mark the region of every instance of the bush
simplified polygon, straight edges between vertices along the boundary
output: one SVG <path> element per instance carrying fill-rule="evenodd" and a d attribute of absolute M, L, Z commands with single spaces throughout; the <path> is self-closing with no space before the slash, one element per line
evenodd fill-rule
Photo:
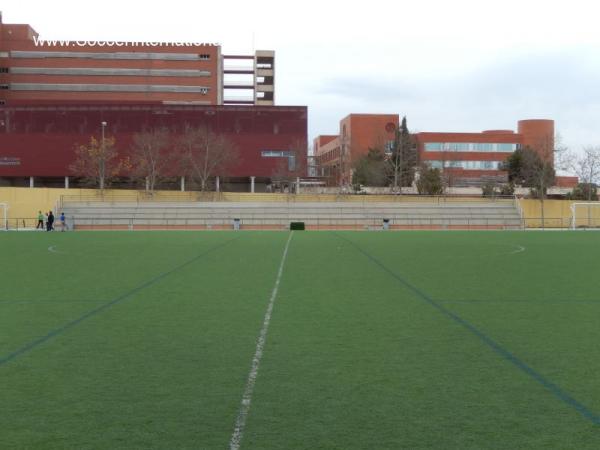
<path fill-rule="evenodd" d="M 507 184 L 503 184 L 501 187 L 500 191 L 500 195 L 505 196 L 513 196 L 515 191 L 515 188 L 513 183 L 509 183 Z"/>
<path fill-rule="evenodd" d="M 493 182 L 489 182 L 482 186 L 482 193 L 483 197 L 493 198 L 497 196 L 510 196 L 514 195 L 514 185 L 511 183 L 499 185 Z"/>
<path fill-rule="evenodd" d="M 443 194 L 444 188 L 441 173 L 439 169 L 427 167 L 423 167 L 420 172 L 420 176 L 416 183 L 418 192 L 419 194 L 430 195 L 439 195 Z"/>
<path fill-rule="evenodd" d="M 496 197 L 498 193 L 497 194 L 496 187 L 496 183 L 490 182 L 488 182 L 482 186 L 482 193 L 483 197 L 492 198 Z"/>
<path fill-rule="evenodd" d="M 585 200 L 598 201 L 597 188 L 595 184 L 584 183 L 580 183 L 575 187 L 574 187 L 572 192 L 567 195 L 567 199 L 574 200 Z"/>

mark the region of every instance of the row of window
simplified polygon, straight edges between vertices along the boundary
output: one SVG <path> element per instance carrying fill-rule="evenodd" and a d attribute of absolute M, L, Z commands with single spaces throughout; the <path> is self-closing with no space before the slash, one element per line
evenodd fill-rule
<path fill-rule="evenodd" d="M 210 54 L 183 53 L 161 52 L 95 52 L 61 51 L 10 51 L 10 58 L 25 58 L 29 59 L 52 58 L 80 58 L 102 60 L 160 60 L 185 61 L 210 60 Z"/>
<path fill-rule="evenodd" d="M 51 83 L 10 83 L 10 85 L 2 85 L 0 89 L 9 89 L 17 91 L 64 91 L 87 92 L 141 92 L 146 93 L 161 92 L 184 93 L 199 93 L 203 95 L 207 95 L 210 87 L 198 86 L 166 85 L 119 84 L 95 84 L 73 83 L 69 84 Z"/>
<path fill-rule="evenodd" d="M 467 170 L 500 170 L 503 163 L 503 161 L 446 161 L 432 160 L 428 162 L 431 168 L 436 168 L 441 169 L 442 167 L 447 168 L 455 168 Z"/>
<path fill-rule="evenodd" d="M 429 142 L 425 144 L 425 151 L 444 151 L 467 152 L 513 152 L 517 149 L 519 144 L 513 143 L 449 143 Z"/>
<path fill-rule="evenodd" d="M 128 68 L 83 68 L 72 67 L 66 68 L 38 67 L 10 67 L 10 73 L 15 74 L 42 75 L 59 75 L 82 76 L 150 76 L 173 77 L 207 77 L 211 75 L 210 71 L 190 69 L 150 69 Z M 9 69 L 4 67 L 0 67 L 0 73 L 8 73 Z"/>

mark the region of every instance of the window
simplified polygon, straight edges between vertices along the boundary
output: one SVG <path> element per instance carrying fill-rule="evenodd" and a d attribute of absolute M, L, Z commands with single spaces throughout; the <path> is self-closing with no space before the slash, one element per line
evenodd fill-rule
<path fill-rule="evenodd" d="M 493 144 L 491 143 L 477 143 L 475 144 L 474 145 L 474 150 L 476 151 L 485 152 L 489 152 L 493 151 Z"/>
<path fill-rule="evenodd" d="M 202 60 L 208 60 L 210 59 L 210 55 L 208 54 L 199 54 L 199 58 Z"/>
<path fill-rule="evenodd" d="M 428 151 L 441 151 L 442 145 L 441 143 L 425 143 L 425 150 Z"/>
<path fill-rule="evenodd" d="M 388 154 L 393 152 L 394 145 L 394 141 L 392 140 L 385 142 L 385 153 L 389 153 Z"/>
<path fill-rule="evenodd" d="M 7 73 L 9 72 L 9 68 L 7 67 L 0 67 L 0 73 Z"/>
<path fill-rule="evenodd" d="M 434 142 L 429 142 L 424 144 L 425 151 L 464 152 L 514 152 L 518 147 L 518 145 L 513 143 L 482 143 L 452 142 L 448 143 Z"/>
<path fill-rule="evenodd" d="M 467 143 L 446 143 L 444 149 L 450 151 L 469 151 L 469 144 Z"/>
<path fill-rule="evenodd" d="M 0 89 L 3 90 L 7 90 L 9 89 L 9 85 L 7 84 L 2 84 L 1 86 L 0 84 Z"/>
<path fill-rule="evenodd" d="M 459 161 L 455 160 L 445 161 L 433 160 L 428 162 L 432 168 L 436 168 L 440 169 L 443 167 L 448 168 L 468 170 L 499 170 L 501 166 L 502 162 L 500 161 Z"/>
<path fill-rule="evenodd" d="M 516 151 L 516 144 L 508 143 L 500 143 L 498 144 L 497 145 L 497 151 L 502 152 L 513 152 L 515 149 Z"/>
<path fill-rule="evenodd" d="M 260 153 L 262 157 L 293 157 L 293 156 L 292 152 L 288 151 L 280 150 L 264 150 Z"/>

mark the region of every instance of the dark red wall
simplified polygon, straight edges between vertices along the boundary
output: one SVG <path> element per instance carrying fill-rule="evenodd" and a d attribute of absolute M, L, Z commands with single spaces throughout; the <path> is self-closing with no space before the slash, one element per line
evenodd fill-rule
<path fill-rule="evenodd" d="M 117 149 L 124 155 L 129 151 L 132 135 L 146 127 L 165 126 L 174 131 L 175 136 L 186 124 L 195 125 L 206 124 L 215 132 L 226 134 L 236 145 L 242 158 L 226 176 L 249 176 L 268 177 L 283 165 L 281 158 L 261 158 L 261 150 L 288 150 L 297 142 L 307 142 L 307 107 L 248 106 L 208 106 L 144 104 L 125 105 L 111 104 L 89 104 L 83 105 L 65 104 L 31 106 L 25 105 L 0 107 L 0 177 L 44 176 L 55 177 L 71 175 L 68 168 L 74 158 L 76 145 L 88 142 L 92 134 L 99 139 L 102 121 L 107 121 L 106 136 L 115 136 Z M 21 165 L 2 165 L 2 158 L 18 158 Z"/>

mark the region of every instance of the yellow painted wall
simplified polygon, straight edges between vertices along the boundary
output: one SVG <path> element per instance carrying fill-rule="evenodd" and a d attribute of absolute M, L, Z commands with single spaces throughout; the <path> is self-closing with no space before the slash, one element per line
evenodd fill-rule
<path fill-rule="evenodd" d="M 130 190 L 105 190 L 104 192 L 94 189 L 21 188 L 9 187 L 0 187 L 0 203 L 7 203 L 9 207 L 9 219 L 22 219 L 35 218 L 39 210 L 46 212 L 50 210 L 55 210 L 62 196 L 69 200 L 92 201 L 138 202 L 147 201 L 223 201 L 242 202 L 246 201 L 267 202 L 330 202 L 341 201 L 362 203 L 395 201 L 402 202 L 431 202 L 435 203 L 456 202 L 470 202 L 488 201 L 480 197 L 465 198 L 447 197 L 428 197 L 377 195 L 302 194 L 256 193 L 220 193 L 210 192 L 206 193 L 171 191 L 157 191 L 151 196 L 142 191 Z"/>
<path fill-rule="evenodd" d="M 8 218 L 13 222 L 18 219 L 35 219 L 39 210 L 60 212 L 55 210 L 63 195 L 66 200 L 130 202 L 161 201 L 183 202 L 188 201 L 219 201 L 242 202 L 246 201 L 265 202 L 331 202 L 340 201 L 361 203 L 398 201 L 396 202 L 430 202 L 434 203 L 455 202 L 470 202 L 490 201 L 481 197 L 436 197 L 414 196 L 367 195 L 306 194 L 253 193 L 210 193 L 167 191 L 158 191 L 151 196 L 142 191 L 128 190 L 107 190 L 103 192 L 93 189 L 20 188 L 8 187 L 0 187 L 0 202 L 9 204 Z M 553 200 L 545 200 L 545 227 L 569 227 L 571 214 L 570 206 L 573 201 Z M 520 202 L 527 227 L 536 228 L 541 226 L 541 209 L 539 200 L 522 199 Z M 600 226 L 600 208 L 592 208 L 590 217 Z M 580 223 L 588 217 L 582 212 Z M 34 226 L 34 222 L 27 220 L 27 226 Z M 18 225 L 23 226 L 23 220 Z"/>
<path fill-rule="evenodd" d="M 551 228 L 566 228 L 570 226 L 571 220 L 571 203 L 581 203 L 581 201 L 557 200 L 544 200 L 544 227 Z M 538 228 L 542 227 L 542 216 L 541 201 L 532 199 L 521 199 L 520 202 L 527 228 Z M 597 205 L 590 208 L 578 207 L 577 214 L 577 226 L 600 226 L 600 201 Z"/>
<path fill-rule="evenodd" d="M 9 205 L 8 216 L 11 219 L 23 219 L 36 218 L 39 210 L 46 213 L 50 210 L 55 210 L 56 203 L 62 193 L 70 191 L 63 189 L 29 188 L 19 188 L 5 187 L 0 189 L 0 203 L 6 203 Z"/>

